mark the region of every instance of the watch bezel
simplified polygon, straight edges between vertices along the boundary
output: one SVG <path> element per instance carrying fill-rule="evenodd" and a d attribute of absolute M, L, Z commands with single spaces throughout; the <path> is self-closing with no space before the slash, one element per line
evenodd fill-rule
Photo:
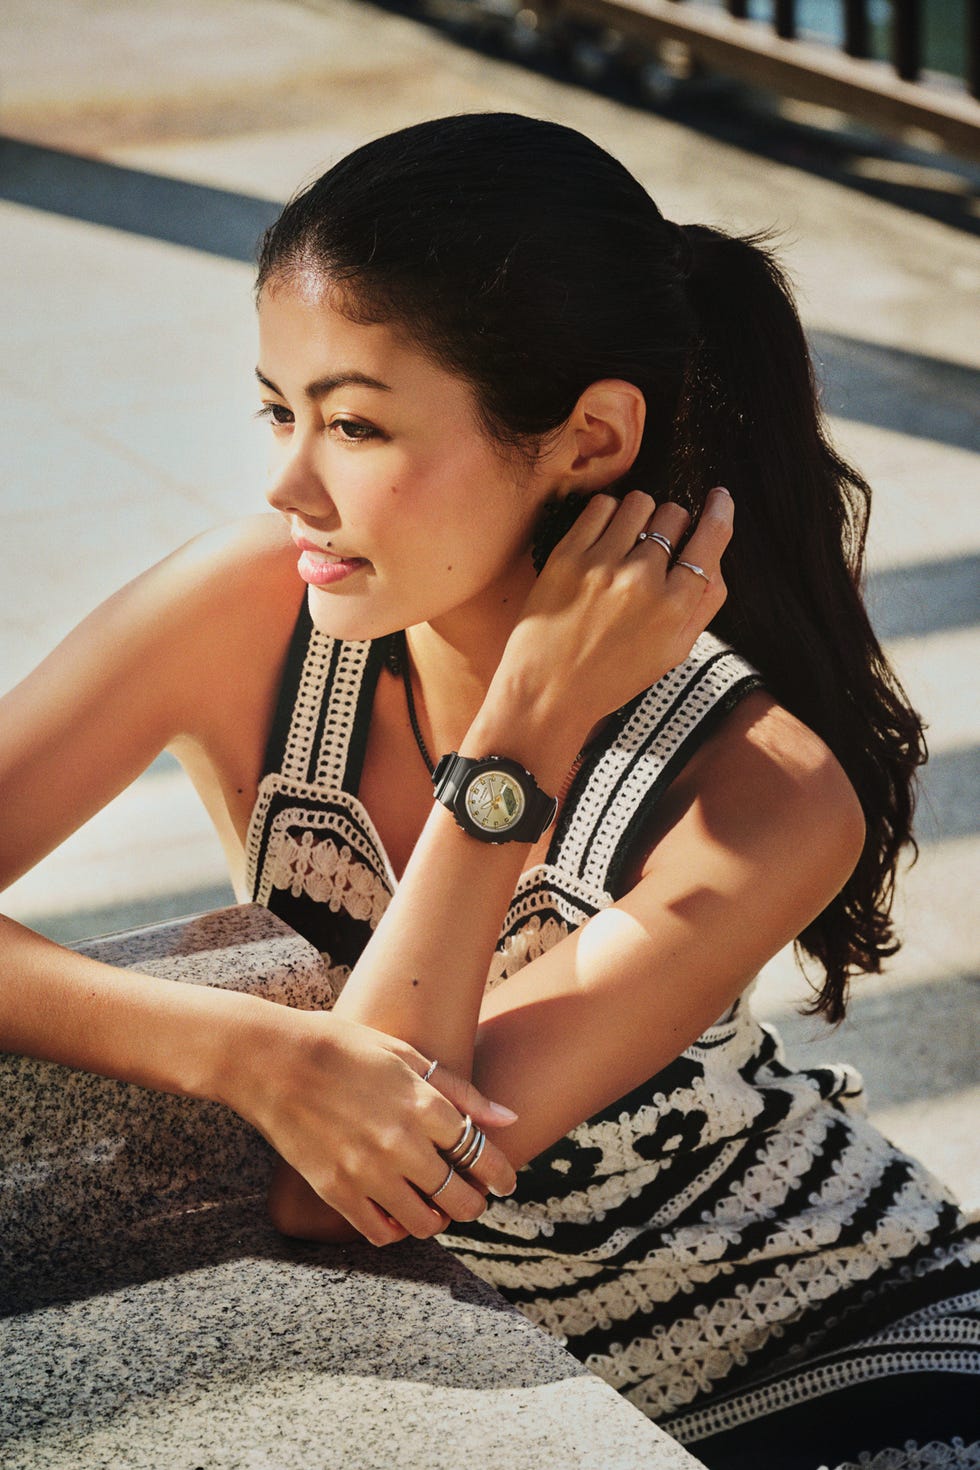
<path fill-rule="evenodd" d="M 483 832 L 490 834 L 508 835 L 521 821 L 528 807 L 526 791 L 518 778 L 501 764 L 493 764 L 476 771 L 473 771 L 461 787 L 459 798 L 469 820 Z M 516 795 L 518 803 L 517 809 L 508 820 L 500 824 L 492 825 L 482 820 L 470 804 L 471 791 L 478 783 L 490 781 L 495 776 L 501 778 Z"/>
<path fill-rule="evenodd" d="M 541 790 L 534 777 L 520 762 L 509 756 L 490 754 L 480 758 L 465 757 L 451 751 L 441 757 L 433 772 L 434 798 L 447 808 L 463 831 L 482 842 L 501 845 L 514 840 L 536 842 L 554 822 L 558 802 Z M 468 808 L 467 796 L 475 781 L 495 774 L 504 777 L 516 788 L 522 799 L 522 808 L 506 826 L 485 827 Z"/>

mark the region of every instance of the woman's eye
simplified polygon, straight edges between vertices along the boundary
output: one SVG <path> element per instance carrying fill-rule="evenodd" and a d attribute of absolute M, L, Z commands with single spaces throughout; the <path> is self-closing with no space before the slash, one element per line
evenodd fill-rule
<path fill-rule="evenodd" d="M 276 426 L 290 426 L 293 422 L 293 413 L 283 405 L 275 403 L 266 403 L 257 411 L 256 418 L 264 419 Z"/>
<path fill-rule="evenodd" d="M 344 440 L 352 442 L 359 442 L 380 436 L 379 431 L 371 425 L 359 421 L 343 418 L 332 420 L 329 427 L 332 431 L 336 431 L 337 436 Z"/>

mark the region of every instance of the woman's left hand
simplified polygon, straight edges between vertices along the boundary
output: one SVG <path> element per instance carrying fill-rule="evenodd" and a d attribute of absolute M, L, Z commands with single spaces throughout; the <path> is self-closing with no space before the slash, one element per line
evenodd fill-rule
<path fill-rule="evenodd" d="M 620 501 L 606 494 L 595 495 L 547 561 L 505 649 L 497 677 L 521 688 L 560 717 L 576 722 L 583 733 L 682 661 L 725 601 L 726 591 L 719 564 L 732 533 L 733 501 L 720 486 L 710 492 L 698 524 L 676 559 L 651 533 L 664 537 L 676 549 L 691 520 L 684 508 L 669 502 L 657 508 L 650 496 L 636 490 Z"/>

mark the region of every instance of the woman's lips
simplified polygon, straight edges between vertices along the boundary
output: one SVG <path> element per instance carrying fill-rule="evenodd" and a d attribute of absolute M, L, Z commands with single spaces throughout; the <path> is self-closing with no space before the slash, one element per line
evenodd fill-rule
<path fill-rule="evenodd" d="M 368 564 L 364 558 L 344 558 L 310 548 L 303 548 L 298 563 L 299 576 L 309 585 L 319 587 L 335 584 L 347 578 Z"/>

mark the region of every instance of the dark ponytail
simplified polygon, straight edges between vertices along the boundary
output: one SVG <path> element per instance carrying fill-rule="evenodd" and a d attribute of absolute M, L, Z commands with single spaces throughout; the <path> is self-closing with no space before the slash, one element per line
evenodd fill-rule
<path fill-rule="evenodd" d="M 834 453 L 821 422 L 808 347 L 783 274 L 761 240 L 730 237 L 704 226 L 685 228 L 692 250 L 688 291 L 700 324 L 686 367 L 675 426 L 671 471 L 674 495 L 697 514 L 706 487 L 725 482 L 735 496 L 739 529 L 724 562 L 729 597 L 714 629 L 757 666 L 775 698 L 820 735 L 846 770 L 866 814 L 867 838 L 860 862 L 843 890 L 799 938 L 799 946 L 823 965 L 827 979 L 813 1008 L 836 1022 L 844 1013 L 849 972 L 879 972 L 883 959 L 898 949 L 889 918 L 897 856 L 909 838 L 913 807 L 913 773 L 925 757 L 922 727 L 880 648 L 860 594 L 871 491 L 864 480 Z"/>
<path fill-rule="evenodd" d="M 329 280 L 352 320 L 397 322 L 427 351 L 473 384 L 488 433 L 503 444 L 533 456 L 569 416 L 583 389 L 601 377 L 623 378 L 641 388 L 647 405 L 647 429 L 628 483 L 679 499 L 697 515 L 707 488 L 724 482 L 735 496 L 739 528 L 724 563 L 730 593 L 715 630 L 757 666 L 775 697 L 821 736 L 839 759 L 863 804 L 868 834 L 862 858 L 844 890 L 800 936 L 799 945 L 825 967 L 826 979 L 814 1008 L 836 1021 L 843 1015 L 849 973 L 876 970 L 897 947 L 889 917 L 896 858 L 910 836 L 913 772 L 924 756 L 921 727 L 884 659 L 861 602 L 860 583 L 869 496 L 867 485 L 835 455 L 822 430 L 805 339 L 782 275 L 764 246 L 699 226 L 680 228 L 666 221 L 639 183 L 612 157 L 572 129 L 508 114 L 480 114 L 425 122 L 365 145 L 293 200 L 263 240 L 257 290 L 312 270 Z"/>

